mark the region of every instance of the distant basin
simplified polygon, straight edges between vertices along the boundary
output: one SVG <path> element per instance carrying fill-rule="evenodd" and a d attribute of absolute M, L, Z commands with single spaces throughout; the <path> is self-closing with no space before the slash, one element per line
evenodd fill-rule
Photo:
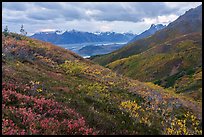
<path fill-rule="evenodd" d="M 108 48 L 112 48 L 114 49 L 113 46 L 115 46 L 115 50 L 119 48 L 123 46 L 121 45 L 124 45 L 128 42 L 92 42 L 90 43 L 84 43 L 68 44 L 56 44 L 56 45 L 72 51 L 78 54 L 84 58 L 88 58 L 93 55 L 97 55 L 111 53 L 109 52 L 115 51 L 113 50 Z M 87 46 L 104 46 L 102 47 L 107 48 L 105 52 L 103 51 L 91 54 L 89 53 L 83 53 L 83 54 L 79 52 L 80 49 L 84 47 L 86 47 Z"/>

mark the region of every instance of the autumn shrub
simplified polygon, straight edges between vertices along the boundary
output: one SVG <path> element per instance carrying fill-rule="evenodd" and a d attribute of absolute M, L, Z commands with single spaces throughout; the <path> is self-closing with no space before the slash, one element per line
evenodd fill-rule
<path fill-rule="evenodd" d="M 202 133 L 202 124 L 199 120 L 193 113 L 188 111 L 181 116 L 178 116 L 178 114 L 170 113 L 169 112 L 168 108 L 165 109 L 165 106 L 164 109 L 161 105 L 155 109 L 155 106 L 146 107 L 138 105 L 138 104 L 134 99 L 133 101 L 127 100 L 129 101 L 125 101 L 121 102 L 120 107 L 121 108 L 127 110 L 131 115 L 131 116 L 135 118 L 136 123 L 144 124 L 152 128 L 152 127 L 157 128 L 157 130 L 162 130 L 161 134 L 170 135 L 201 135 Z M 158 129 L 160 125 L 162 129 Z M 154 112 L 157 111 L 157 113 Z"/>
<path fill-rule="evenodd" d="M 82 73 L 83 73 L 83 71 L 85 68 L 86 67 L 82 64 L 76 61 L 72 61 L 66 60 L 65 63 L 61 64 L 60 67 L 63 68 L 66 73 L 72 75 L 78 75 Z"/>
<path fill-rule="evenodd" d="M 98 133 L 93 130 L 93 129 L 88 127 L 83 116 L 82 116 L 73 109 L 69 108 L 61 103 L 55 101 L 51 99 L 46 99 L 43 97 L 36 97 L 25 95 L 21 93 L 15 92 L 17 87 L 13 86 L 9 88 L 4 82 L 2 85 L 3 88 L 2 91 L 3 100 L 2 98 L 2 134 L 7 135 L 31 135 L 36 134 L 41 135 L 55 134 L 60 135 L 65 134 L 81 134 L 85 135 L 90 134 L 94 134 Z"/>

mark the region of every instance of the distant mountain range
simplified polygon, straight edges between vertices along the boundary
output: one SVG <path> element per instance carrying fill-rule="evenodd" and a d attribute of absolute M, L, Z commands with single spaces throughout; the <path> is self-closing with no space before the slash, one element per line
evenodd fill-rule
<path fill-rule="evenodd" d="M 49 42 L 50 42 L 54 44 L 71 44 L 80 43 L 97 42 L 127 42 L 129 41 L 136 36 L 135 34 L 131 33 L 125 33 L 107 32 L 94 32 L 96 33 L 85 32 L 74 30 L 70 30 L 72 31 L 65 31 L 63 34 L 61 31 L 47 32 L 42 32 L 36 33 L 33 35 L 29 37 L 34 38 L 44 41 Z"/>
<path fill-rule="evenodd" d="M 126 45 L 124 44 L 118 44 L 114 43 L 116 44 L 100 45 L 101 46 L 95 45 L 91 45 L 83 47 L 78 51 L 76 53 L 83 56 L 91 56 L 95 55 L 106 54 L 114 51 L 123 47 L 124 46 Z M 154 34 L 156 32 L 166 27 L 165 25 L 160 24 L 154 25 L 156 24 L 152 24 L 150 28 L 147 30 L 146 30 L 140 34 L 135 36 L 133 39 L 128 42 L 129 43 L 134 42 L 140 39 L 145 38 L 149 36 Z"/>
<path fill-rule="evenodd" d="M 166 25 L 158 24 L 157 25 L 153 24 L 152 24 L 150 28 L 147 30 L 146 30 L 140 34 L 136 36 L 131 40 L 130 40 L 129 44 L 130 43 L 137 41 L 137 40 L 145 38 L 152 35 L 156 32 L 166 27 Z"/>
<path fill-rule="evenodd" d="M 42 32 L 36 33 L 29 37 L 33 38 L 59 45 L 69 44 L 71 44 L 90 43 L 89 45 L 81 47 L 79 50 L 73 49 L 68 46 L 65 48 L 69 49 L 82 56 L 89 56 L 105 54 L 112 52 L 123 47 L 126 44 L 119 44 L 120 42 L 124 43 L 133 42 L 140 39 L 145 38 L 153 34 L 157 31 L 162 29 L 166 27 L 165 26 L 161 24 L 156 25 L 152 24 L 150 28 L 147 30 L 138 35 L 131 33 L 126 33 L 106 32 L 94 32 L 96 33 L 84 32 L 75 30 L 67 31 L 63 32 L 58 30 L 57 31 L 47 32 Z M 105 45 L 101 44 L 96 44 L 96 42 L 100 42 L 104 43 Z M 105 44 L 106 43 L 106 42 L 113 43 L 111 44 Z M 81 45 L 77 46 L 80 47 Z"/>
<path fill-rule="evenodd" d="M 32 35 L 31 38 L 35 38 L 46 42 L 50 42 L 54 44 L 71 44 L 80 43 L 99 42 L 129 42 L 130 43 L 135 41 L 149 36 L 162 29 L 166 27 L 165 25 L 160 24 L 154 25 L 156 24 L 152 24 L 151 27 L 140 34 L 139 35 L 131 33 L 125 33 L 107 32 L 94 32 L 96 33 L 84 32 L 75 30 L 67 31 L 63 32 L 58 30 L 57 31 L 45 32 L 39 32 Z"/>

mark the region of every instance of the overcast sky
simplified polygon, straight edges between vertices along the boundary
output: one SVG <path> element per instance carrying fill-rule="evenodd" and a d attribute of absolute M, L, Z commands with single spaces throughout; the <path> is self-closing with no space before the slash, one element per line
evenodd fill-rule
<path fill-rule="evenodd" d="M 36 32 L 45 31 L 62 30 L 62 31 L 74 29 L 76 30 L 92 32 L 99 31 L 131 32 L 138 34 L 145 30 L 149 28 L 151 24 L 157 24 L 161 23 L 167 25 L 181 15 L 191 8 L 195 8 L 203 3 L 200 2 L 141 2 L 3 2 L 2 7 L 2 29 L 7 25 L 10 31 L 15 32 L 19 32 L 21 24 L 23 24 L 25 29 L 28 33 L 30 35 Z"/>

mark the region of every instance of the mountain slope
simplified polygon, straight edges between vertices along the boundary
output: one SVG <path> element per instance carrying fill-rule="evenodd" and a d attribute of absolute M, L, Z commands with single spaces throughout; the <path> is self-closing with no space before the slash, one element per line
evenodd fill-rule
<path fill-rule="evenodd" d="M 91 59 L 96 62 L 102 65 L 106 65 L 116 60 L 128 57 L 132 55 L 135 55 L 147 50 L 153 47 L 180 36 L 190 33 L 198 32 L 202 33 L 202 5 L 201 5 L 196 8 L 192 9 L 191 9 L 174 21 L 168 25 L 168 26 L 161 30 L 157 32 L 153 35 L 147 38 L 145 38 L 129 44 L 118 50 L 106 55 L 94 56 Z"/>
<path fill-rule="evenodd" d="M 201 72 L 202 74 L 202 34 L 198 33 L 194 33 L 192 34 L 188 34 L 177 38 L 154 47 L 148 50 L 136 55 L 113 62 L 107 65 L 108 68 L 110 68 L 119 73 L 141 81 L 150 81 L 155 83 L 161 85 L 166 88 L 172 87 L 176 88 L 176 92 L 195 92 L 196 96 L 194 95 L 195 98 L 201 100 L 202 91 L 202 78 L 200 79 L 192 78 L 192 80 L 185 80 L 189 83 L 179 82 L 185 77 L 191 77 L 195 74 Z M 188 82 L 193 81 L 194 84 L 192 85 Z"/>
<path fill-rule="evenodd" d="M 165 25 L 160 24 L 154 25 L 153 23 L 150 28 L 147 30 L 146 30 L 140 34 L 134 37 L 129 43 L 131 43 L 136 41 L 140 39 L 142 39 L 154 34 L 155 32 L 160 30 L 166 27 Z"/>
<path fill-rule="evenodd" d="M 151 83 L 144 83 L 118 75 L 110 70 L 93 63 L 77 55 L 72 52 L 48 43 L 11 33 L 6 36 L 2 34 L 2 88 L 3 101 L 2 102 L 2 134 L 94 134 L 188 134 L 202 134 L 202 104 L 179 94 L 175 94 L 173 91 L 164 89 Z"/>

